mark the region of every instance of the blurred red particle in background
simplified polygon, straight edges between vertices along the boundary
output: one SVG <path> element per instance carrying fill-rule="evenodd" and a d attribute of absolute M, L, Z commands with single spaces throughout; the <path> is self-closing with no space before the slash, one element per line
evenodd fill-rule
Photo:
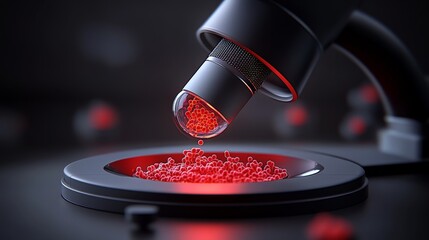
<path fill-rule="evenodd" d="M 289 107 L 291 108 L 286 109 L 285 114 L 285 118 L 288 124 L 292 125 L 293 126 L 302 126 L 308 122 L 308 113 L 306 108 L 300 105 L 297 105 L 293 106 Z"/>
<path fill-rule="evenodd" d="M 204 141 L 200 139 L 199 141 L 198 139 L 198 145 L 202 146 L 204 143 Z"/>
<path fill-rule="evenodd" d="M 360 135 L 364 134 L 367 128 L 367 125 L 366 120 L 359 116 L 354 116 L 350 118 L 348 123 L 348 127 L 351 133 L 352 133 L 355 135 Z"/>
<path fill-rule="evenodd" d="M 91 107 L 89 111 L 89 121 L 92 127 L 97 130 L 106 130 L 111 129 L 115 127 L 118 121 L 118 115 L 114 108 L 108 105 L 103 103 L 99 103 Z"/>
<path fill-rule="evenodd" d="M 374 85 L 370 84 L 366 84 L 359 89 L 359 92 L 363 101 L 367 103 L 377 103 L 379 100 L 379 96 L 377 91 Z"/>
<path fill-rule="evenodd" d="M 310 240 L 349 240 L 353 239 L 354 235 L 352 225 L 344 219 L 334 216 L 328 213 L 319 213 L 312 219 L 307 228 L 307 235 Z"/>

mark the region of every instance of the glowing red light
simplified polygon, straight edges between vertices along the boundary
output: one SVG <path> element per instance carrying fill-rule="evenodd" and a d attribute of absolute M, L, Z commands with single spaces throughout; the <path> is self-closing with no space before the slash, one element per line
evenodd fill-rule
<path fill-rule="evenodd" d="M 204 146 L 204 141 L 200 139 L 199 141 L 198 139 L 198 145 L 202 146 L 203 144 Z"/>
<path fill-rule="evenodd" d="M 306 109 L 302 106 L 300 106 L 296 105 L 298 106 L 293 106 L 286 111 L 285 114 L 286 119 L 289 124 L 293 126 L 302 126 L 307 123 L 308 119 L 308 113 Z"/>
<path fill-rule="evenodd" d="M 244 239 L 244 236 L 250 236 L 249 231 L 246 227 L 242 224 L 227 222 L 216 221 L 210 220 L 212 221 L 177 221 L 177 223 L 170 225 L 168 231 L 170 236 L 174 236 L 174 239 L 181 240 L 231 240 Z M 204 185 L 205 189 L 210 186 Z"/>
<path fill-rule="evenodd" d="M 315 216 L 308 226 L 307 230 L 307 234 L 310 240 L 349 240 L 353 239 L 353 229 L 350 223 L 345 220 L 338 217 L 335 217 L 327 213 L 322 213 Z"/>
<path fill-rule="evenodd" d="M 379 97 L 378 93 L 376 89 L 373 85 L 369 84 L 368 84 L 361 87 L 360 92 L 361 98 L 367 103 L 376 103 L 379 101 Z"/>
<path fill-rule="evenodd" d="M 116 111 L 111 107 L 105 104 L 95 106 L 89 110 L 89 118 L 90 122 L 93 127 L 94 128 L 98 130 L 107 130 L 112 128 L 117 124 L 118 118 Z"/>
<path fill-rule="evenodd" d="M 354 116 L 349 119 L 349 123 L 348 125 L 351 132 L 357 135 L 361 135 L 366 132 L 367 125 L 365 121 L 362 117 L 358 116 Z"/>
<path fill-rule="evenodd" d="M 192 148 L 192 149 L 184 150 L 181 162 L 176 162 L 173 158 L 169 157 L 166 162 L 149 165 L 145 171 L 139 166 L 134 171 L 133 176 L 149 180 L 169 182 L 209 183 L 228 183 L 251 182 L 257 182 L 270 181 L 282 179 L 287 177 L 287 170 L 276 166 L 274 162 L 270 160 L 265 163 L 259 161 L 250 156 L 245 160 L 241 161 L 240 157 L 234 157 L 227 151 L 224 152 L 225 161 L 221 160 L 214 154 L 210 156 L 204 156 L 204 151 L 199 148 Z"/>

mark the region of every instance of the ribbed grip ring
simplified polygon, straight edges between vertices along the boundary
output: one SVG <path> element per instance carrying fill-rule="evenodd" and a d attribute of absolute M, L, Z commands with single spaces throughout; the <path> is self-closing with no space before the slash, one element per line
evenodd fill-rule
<path fill-rule="evenodd" d="M 217 58 L 225 62 L 231 66 L 235 69 L 251 83 L 255 91 L 259 89 L 263 82 L 268 76 L 271 72 L 267 67 L 251 54 L 237 45 L 227 40 L 222 39 L 209 55 L 209 57 Z"/>

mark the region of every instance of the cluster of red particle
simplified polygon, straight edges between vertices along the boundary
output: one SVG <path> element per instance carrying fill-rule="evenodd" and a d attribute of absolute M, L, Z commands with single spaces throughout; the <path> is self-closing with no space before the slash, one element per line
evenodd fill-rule
<path fill-rule="evenodd" d="M 147 167 L 145 172 L 140 166 L 135 169 L 133 176 L 149 180 L 169 182 L 209 183 L 228 183 L 257 182 L 270 181 L 282 179 L 287 177 L 287 170 L 276 166 L 274 162 L 270 160 L 265 164 L 257 160 L 252 157 L 248 157 L 246 162 L 242 161 L 239 157 L 232 157 L 228 151 L 224 151 L 225 161 L 218 159 L 216 155 L 204 156 L 204 151 L 199 148 L 193 148 L 190 150 L 184 150 L 183 153 L 184 156 L 180 163 L 176 163 L 174 159 L 169 157 L 166 163 L 156 163 Z"/>
<path fill-rule="evenodd" d="M 202 101 L 195 97 L 192 99 L 188 100 L 188 105 L 186 110 L 185 115 L 188 120 L 186 126 L 189 131 L 200 134 L 203 134 L 211 132 L 218 126 L 218 123 L 215 114 L 211 109 L 207 109 L 204 105 Z"/>

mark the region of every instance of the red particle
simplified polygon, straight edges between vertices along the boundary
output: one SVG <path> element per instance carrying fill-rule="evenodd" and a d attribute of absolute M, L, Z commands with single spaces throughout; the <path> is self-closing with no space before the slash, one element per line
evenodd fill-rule
<path fill-rule="evenodd" d="M 274 162 L 269 160 L 265 164 L 251 157 L 242 161 L 239 157 L 232 157 L 230 152 L 224 151 L 225 160 L 218 159 L 217 155 L 205 156 L 204 151 L 199 148 L 193 148 L 183 151 L 183 157 L 181 161 L 176 161 L 170 156 L 165 163 L 156 163 L 147 167 L 145 172 L 141 167 L 137 167 L 134 172 L 133 176 L 144 179 L 157 181 L 172 182 L 207 183 L 229 183 L 252 182 L 259 182 L 283 179 L 287 177 L 287 170 L 276 166 Z"/>
<path fill-rule="evenodd" d="M 288 123 L 293 126 L 302 126 L 306 124 L 308 120 L 308 113 L 306 109 L 302 106 L 296 105 L 297 106 L 293 106 L 290 108 L 285 112 L 285 116 L 287 123 Z"/>
<path fill-rule="evenodd" d="M 218 125 L 218 122 L 212 109 L 209 108 L 204 105 L 204 102 L 195 97 L 188 101 L 188 107 L 186 108 L 185 117 L 187 118 L 187 122 L 186 127 L 188 130 L 198 134 L 204 134 L 209 133 L 215 129 Z"/>
<path fill-rule="evenodd" d="M 351 132 L 357 135 L 361 135 L 366 132 L 367 125 L 365 121 L 362 117 L 358 116 L 354 116 L 349 120 L 349 124 L 348 126 Z"/>
<path fill-rule="evenodd" d="M 92 127 L 97 130 L 107 130 L 112 128 L 115 127 L 118 121 L 118 117 L 117 113 L 114 108 L 106 104 L 100 104 L 93 107 L 89 110 L 89 120 Z"/>
<path fill-rule="evenodd" d="M 379 100 L 379 96 L 377 91 L 373 84 L 366 84 L 368 85 L 364 85 L 359 91 L 360 91 L 361 98 L 367 103 L 377 103 Z"/>
<path fill-rule="evenodd" d="M 199 141 L 198 139 L 198 145 L 202 146 L 204 143 L 204 141 L 200 139 Z"/>

